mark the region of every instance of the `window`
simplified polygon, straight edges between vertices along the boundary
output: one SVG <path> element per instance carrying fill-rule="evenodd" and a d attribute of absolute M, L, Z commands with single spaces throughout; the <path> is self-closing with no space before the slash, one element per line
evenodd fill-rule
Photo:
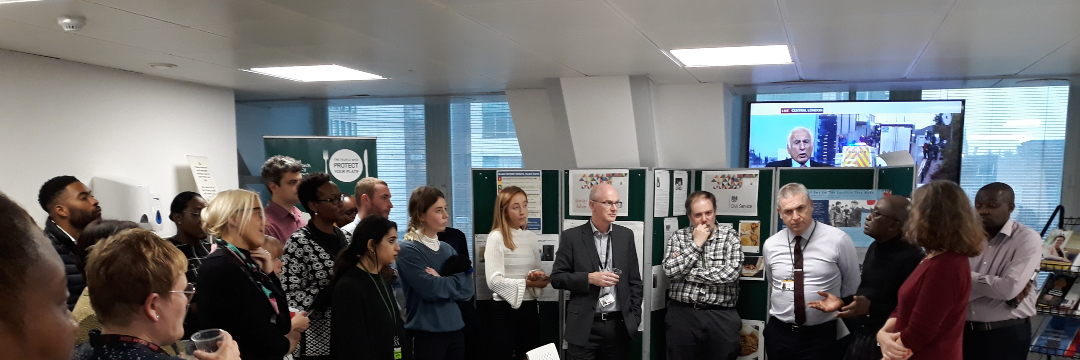
<path fill-rule="evenodd" d="M 390 215 L 390 220 L 397 222 L 401 234 L 407 227 L 407 205 L 412 189 L 427 183 L 425 152 L 425 107 L 421 104 L 411 105 L 334 106 L 328 106 L 329 136 L 377 136 L 378 177 L 388 183 L 394 208 Z"/>
<path fill-rule="evenodd" d="M 773 101 L 846 101 L 851 100 L 851 92 L 821 92 L 819 93 L 793 93 L 771 94 L 756 94 L 756 101 L 760 102 Z M 890 100 L 890 91 L 856 91 L 854 101 L 877 100 Z"/>
<path fill-rule="evenodd" d="M 965 99 L 964 140 L 961 167 L 961 186 L 972 198 L 982 186 L 992 182 L 1003 182 L 1012 186 L 1016 194 L 1016 207 L 1012 214 L 1012 219 L 1040 231 L 1059 202 L 1064 151 L 1066 116 L 1069 92 L 1067 86 L 1049 87 L 988 88 L 968 89 L 924 90 L 921 98 L 925 100 Z"/>
<path fill-rule="evenodd" d="M 470 240 L 470 248 L 473 235 L 472 212 L 473 208 L 471 172 L 471 168 L 523 168 L 521 152 L 512 120 L 508 103 L 503 101 L 472 103 L 452 103 L 450 107 L 451 167 L 453 186 L 452 203 L 453 213 L 452 226 L 463 231 Z M 487 229 L 475 229 L 480 233 L 487 233 Z"/>

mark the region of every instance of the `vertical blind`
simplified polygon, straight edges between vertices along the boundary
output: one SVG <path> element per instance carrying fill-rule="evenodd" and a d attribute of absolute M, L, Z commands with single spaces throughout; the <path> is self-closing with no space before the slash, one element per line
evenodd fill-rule
<path fill-rule="evenodd" d="M 391 193 L 391 199 L 394 207 L 389 219 L 398 223 L 399 231 L 403 233 L 407 226 L 407 205 L 412 189 L 426 184 L 425 137 L 425 115 L 424 104 L 411 105 L 339 106 L 328 106 L 329 136 L 377 136 L 378 177 L 386 182 Z"/>
<path fill-rule="evenodd" d="M 964 148 L 961 166 L 961 187 L 973 198 L 980 187 L 992 182 L 1003 182 L 1012 186 L 1016 194 L 1016 208 L 1012 215 L 1012 219 L 1040 231 L 1055 207 L 1059 204 L 1064 152 L 1066 118 L 1069 92 L 1067 86 L 1046 87 L 984 88 L 964 89 L 924 90 L 921 98 L 925 100 L 965 99 Z"/>
<path fill-rule="evenodd" d="M 453 186 L 453 226 L 463 231 L 470 240 L 474 234 L 472 220 L 473 198 L 471 176 L 471 168 L 523 168 L 521 152 L 507 102 L 484 102 L 482 103 L 452 103 L 450 116 L 451 148 L 451 167 Z M 475 229 L 476 233 L 486 234 L 489 229 Z"/>

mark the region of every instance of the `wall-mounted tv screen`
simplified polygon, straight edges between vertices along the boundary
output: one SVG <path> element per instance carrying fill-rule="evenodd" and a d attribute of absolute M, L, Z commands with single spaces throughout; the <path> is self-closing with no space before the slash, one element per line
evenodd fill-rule
<path fill-rule="evenodd" d="M 797 102 L 759 102 L 750 104 L 748 166 L 753 167 L 877 167 L 887 165 L 880 155 L 900 151 L 909 153 L 917 167 L 916 182 L 921 185 L 937 179 L 959 181 L 962 142 L 964 102 L 960 100 L 942 101 Z"/>

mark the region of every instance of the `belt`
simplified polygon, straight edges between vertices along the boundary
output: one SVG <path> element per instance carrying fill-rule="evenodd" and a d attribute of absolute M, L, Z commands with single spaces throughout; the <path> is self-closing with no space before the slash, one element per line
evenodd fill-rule
<path fill-rule="evenodd" d="M 669 304 L 678 306 L 692 308 L 698 310 L 721 310 L 734 309 L 731 307 L 727 307 L 719 305 L 706 304 L 698 303 L 687 303 L 674 300 L 670 300 Z"/>
<path fill-rule="evenodd" d="M 1021 319 L 1014 319 L 992 322 L 966 322 L 965 329 L 976 331 L 987 331 L 1015 326 L 1027 323 L 1030 318 L 1025 318 Z"/>
<path fill-rule="evenodd" d="M 594 320 L 606 321 L 609 320 L 621 320 L 623 317 L 620 311 L 614 311 L 612 312 L 607 312 L 595 313 Z"/>
<path fill-rule="evenodd" d="M 827 330 L 831 331 L 835 331 L 835 327 L 836 319 L 825 323 L 814 325 L 800 325 L 784 322 L 774 317 L 771 317 L 769 323 L 776 322 L 781 329 L 794 333 L 808 333 Z"/>

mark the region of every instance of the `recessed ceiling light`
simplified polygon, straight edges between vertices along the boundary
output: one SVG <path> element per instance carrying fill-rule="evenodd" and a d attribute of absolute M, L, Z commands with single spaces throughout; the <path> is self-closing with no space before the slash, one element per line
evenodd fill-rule
<path fill-rule="evenodd" d="M 295 81 L 308 82 L 335 81 L 364 80 L 371 80 L 386 79 L 378 75 L 365 72 L 336 65 L 313 65 L 310 66 L 268 67 L 260 68 L 252 68 L 246 71 L 282 78 Z"/>
<path fill-rule="evenodd" d="M 155 68 L 167 69 L 176 68 L 178 67 L 178 65 L 169 63 L 150 63 L 149 66 Z"/>
<path fill-rule="evenodd" d="M 765 46 L 754 46 L 684 49 L 677 49 L 669 51 L 686 67 L 698 67 L 775 64 L 788 64 L 792 63 L 787 45 L 767 45 Z"/>

